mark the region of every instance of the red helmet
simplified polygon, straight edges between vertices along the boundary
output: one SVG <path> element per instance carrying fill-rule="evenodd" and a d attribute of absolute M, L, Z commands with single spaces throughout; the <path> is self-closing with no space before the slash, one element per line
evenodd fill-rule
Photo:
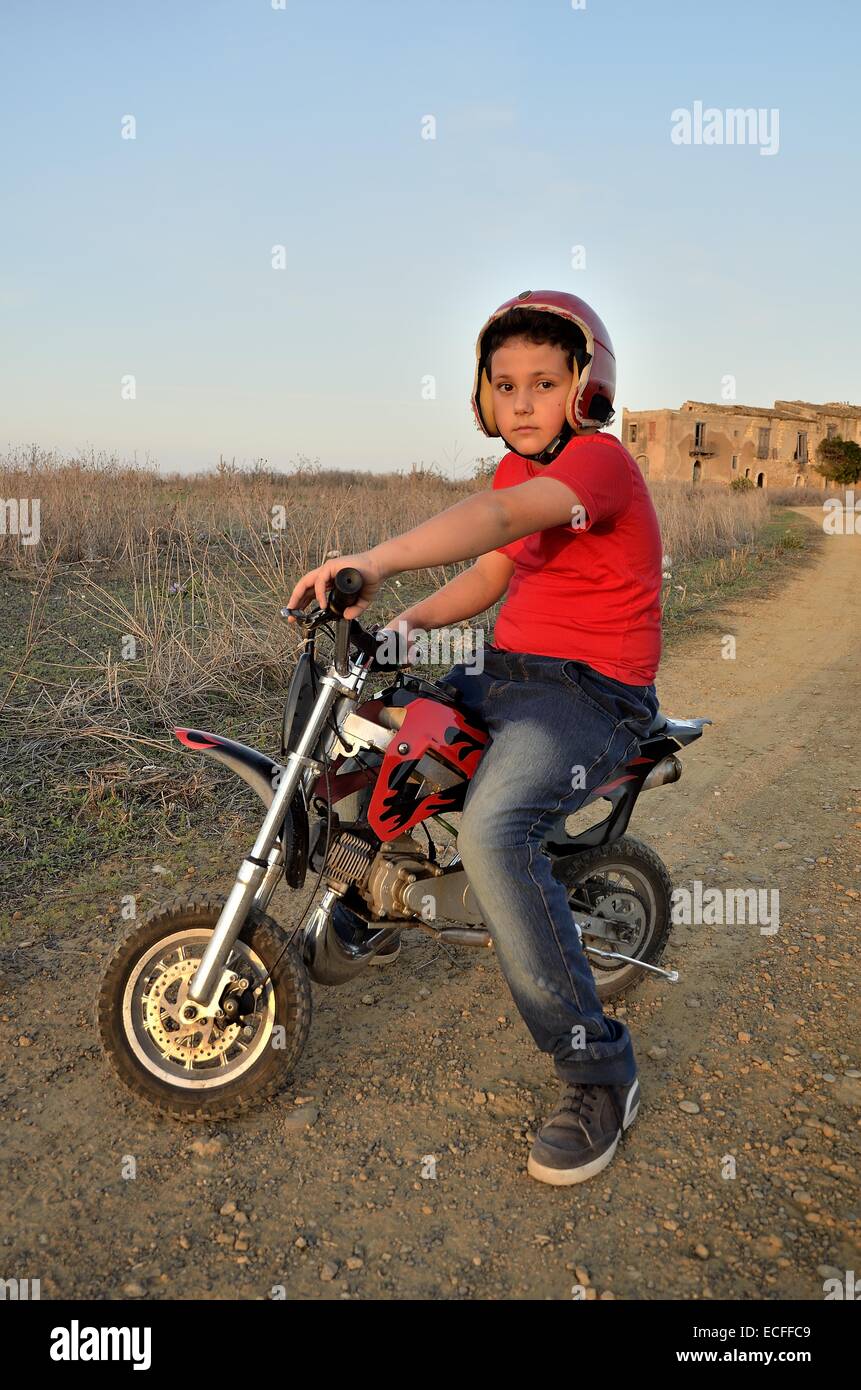
<path fill-rule="evenodd" d="M 521 307 L 556 314 L 572 322 L 583 332 L 589 356 L 576 384 L 572 389 L 566 402 L 566 418 L 572 429 L 581 426 L 601 427 L 612 423 L 615 413 L 613 407 L 616 380 L 615 357 L 610 337 L 601 319 L 582 299 L 563 291 L 524 291 L 501 305 L 487 320 L 478 337 L 476 348 L 476 366 L 472 399 L 473 410 L 480 429 L 487 436 L 498 437 L 500 433 L 496 425 L 493 407 L 491 384 L 486 371 L 482 345 L 485 334 L 490 325 L 509 310 Z M 608 413 L 603 414 L 603 407 L 595 403 L 596 396 L 604 397 L 609 407 Z"/>

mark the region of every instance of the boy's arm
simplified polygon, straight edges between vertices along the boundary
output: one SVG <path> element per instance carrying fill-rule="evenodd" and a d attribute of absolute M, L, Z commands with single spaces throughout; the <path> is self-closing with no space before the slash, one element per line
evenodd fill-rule
<path fill-rule="evenodd" d="M 328 590 L 337 571 L 344 566 L 357 567 L 365 580 L 358 601 L 343 610 L 346 618 L 358 617 L 380 588 L 386 577 L 399 573 L 479 557 L 530 534 L 557 525 L 569 523 L 580 500 L 568 483 L 549 477 L 534 477 L 526 482 L 506 488 L 484 490 L 456 504 L 409 531 L 360 554 L 331 559 L 302 577 L 293 589 L 287 606 L 302 609 L 314 595 L 322 608 L 326 606 Z"/>
<path fill-rule="evenodd" d="M 373 547 L 368 553 L 386 575 L 477 557 L 540 530 L 569 522 L 578 499 L 568 484 L 553 478 L 536 477 L 515 486 L 482 491 L 456 504 L 409 531 Z"/>
<path fill-rule="evenodd" d="M 431 595 L 408 608 L 385 625 L 387 630 L 400 631 L 400 623 L 406 623 L 406 629 L 430 630 L 474 616 L 490 607 L 505 593 L 514 570 L 514 563 L 495 549 L 479 557 L 474 564 Z"/>

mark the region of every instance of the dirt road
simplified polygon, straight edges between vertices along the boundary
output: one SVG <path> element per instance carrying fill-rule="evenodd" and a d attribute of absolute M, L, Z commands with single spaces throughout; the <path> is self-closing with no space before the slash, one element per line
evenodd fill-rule
<path fill-rule="evenodd" d="M 814 511 L 815 558 L 770 594 L 737 601 L 666 657 L 657 684 L 664 709 L 677 716 L 708 715 L 715 723 L 685 756 L 681 783 L 644 795 L 630 830 L 655 845 L 679 885 L 779 889 L 780 931 L 764 936 L 757 925 L 675 927 L 666 961 L 682 972 L 678 984 L 648 979 L 625 1001 L 641 1068 L 641 1113 L 609 1168 L 594 1181 L 569 1189 L 546 1188 L 525 1174 L 529 1139 L 557 1095 L 550 1061 L 535 1050 L 490 953 L 441 949 L 419 930 L 406 932 L 400 961 L 338 990 L 315 989 L 312 1034 L 291 1087 L 248 1119 L 218 1128 L 157 1121 L 124 1094 L 99 1055 L 92 1021 L 97 982 L 119 928 L 118 894 L 229 884 L 241 841 L 210 847 L 191 875 L 163 844 L 146 859 L 47 897 L 45 919 L 16 923 L 28 945 L 5 955 L 1 1031 L 7 1125 L 1 1277 L 41 1278 L 42 1297 L 111 1298 L 269 1297 L 280 1285 L 287 1298 L 570 1298 L 577 1283 L 593 1298 L 823 1298 L 823 1278 L 861 1267 L 857 1242 L 859 865 L 861 767 L 854 730 L 861 701 L 861 536 L 823 536 Z M 274 910 L 288 924 L 286 893 Z"/>

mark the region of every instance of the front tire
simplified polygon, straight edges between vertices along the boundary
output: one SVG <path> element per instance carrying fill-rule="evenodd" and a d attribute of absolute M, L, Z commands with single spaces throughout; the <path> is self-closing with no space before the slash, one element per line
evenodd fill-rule
<path fill-rule="evenodd" d="M 583 933 L 583 942 L 608 951 L 615 950 L 656 965 L 664 953 L 672 922 L 672 883 L 665 865 L 650 847 L 632 836 L 624 835 L 611 844 L 554 860 L 553 873 L 569 891 L 569 901 L 575 914 L 578 908 L 624 921 L 622 931 L 627 938 L 617 943 Z M 628 991 L 650 973 L 635 965 L 621 964 L 587 953 L 586 958 L 593 972 L 599 999 L 604 1003 Z"/>
<path fill-rule="evenodd" d="M 216 925 L 224 902 L 222 896 L 192 896 L 159 906 L 119 944 L 108 965 L 99 994 L 97 1020 L 102 1049 L 117 1075 L 136 1095 L 165 1115 L 188 1121 L 234 1118 L 274 1094 L 283 1086 L 304 1048 L 311 1022 L 311 995 L 307 971 L 295 943 L 285 950 L 286 937 L 272 917 L 252 910 L 225 964 L 252 989 L 273 971 L 254 1007 L 234 1022 L 186 1024 L 178 1017 L 191 978 Z"/>

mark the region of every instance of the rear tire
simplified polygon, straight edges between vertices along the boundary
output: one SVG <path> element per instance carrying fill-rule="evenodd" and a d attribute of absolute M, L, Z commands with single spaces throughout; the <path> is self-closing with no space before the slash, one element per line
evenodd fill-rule
<path fill-rule="evenodd" d="M 658 965 L 665 949 L 672 924 L 672 900 L 673 886 L 666 867 L 654 850 L 634 837 L 626 835 L 611 844 L 577 854 L 557 858 L 554 862 L 553 874 L 569 891 L 569 898 L 583 899 L 584 884 L 606 875 L 608 891 L 620 880 L 627 880 L 632 887 L 631 904 L 643 919 L 634 949 L 630 949 L 624 942 L 614 943 L 583 934 L 583 944 L 593 944 L 600 949 L 615 950 Z M 633 965 L 618 965 L 587 953 L 586 958 L 592 969 L 599 998 L 604 1003 L 628 991 L 651 973 Z M 618 887 L 624 894 L 624 883 Z M 597 891 L 593 882 L 591 893 Z"/>
<path fill-rule="evenodd" d="M 252 910 L 228 958 L 227 967 L 248 980 L 252 990 L 271 969 L 273 974 L 251 1013 L 228 1027 L 182 1025 L 173 1015 L 216 924 L 225 900 L 219 896 L 195 895 L 161 904 L 119 944 L 108 965 L 99 994 L 97 1020 L 102 1050 L 122 1082 L 135 1094 L 163 1114 L 189 1122 L 233 1118 L 274 1095 L 284 1085 L 303 1050 L 310 1028 L 312 1008 L 308 975 L 296 944 L 284 950 L 287 938 L 273 918 Z"/>

